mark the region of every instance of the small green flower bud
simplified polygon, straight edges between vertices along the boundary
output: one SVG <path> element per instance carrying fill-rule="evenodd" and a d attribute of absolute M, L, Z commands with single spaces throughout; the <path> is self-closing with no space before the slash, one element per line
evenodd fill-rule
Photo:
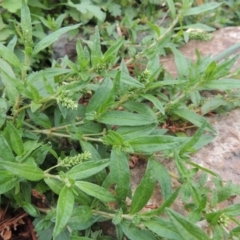
<path fill-rule="evenodd" d="M 148 79 L 151 73 L 150 72 L 148 69 L 146 69 L 140 74 L 139 79 L 139 81 L 142 83 L 148 83 Z"/>
<path fill-rule="evenodd" d="M 188 29 L 187 32 L 189 32 L 189 39 L 194 40 L 207 41 L 211 39 L 213 35 L 202 30 L 196 29 Z"/>
<path fill-rule="evenodd" d="M 229 223 L 229 217 L 223 213 L 224 214 L 221 214 L 218 220 L 218 224 L 223 225 L 225 227 L 227 227 Z"/>
<path fill-rule="evenodd" d="M 86 152 L 79 154 L 75 156 L 68 156 L 61 160 L 58 160 L 64 163 L 60 166 L 68 167 L 72 167 L 81 163 L 84 161 L 87 161 L 91 159 L 91 153 L 87 151 Z"/>

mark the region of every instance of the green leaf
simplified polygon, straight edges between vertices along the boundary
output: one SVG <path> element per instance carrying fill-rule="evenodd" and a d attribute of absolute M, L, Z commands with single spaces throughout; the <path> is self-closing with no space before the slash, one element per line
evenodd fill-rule
<path fill-rule="evenodd" d="M 30 203 L 26 202 L 24 202 L 21 207 L 25 210 L 23 211 L 26 211 L 30 216 L 35 217 L 39 217 L 40 214 L 36 207 Z"/>
<path fill-rule="evenodd" d="M 154 173 L 156 179 L 160 185 L 161 187 L 161 193 L 165 201 L 171 196 L 172 190 L 171 183 L 171 179 L 169 174 L 166 168 L 159 162 L 153 159 Z"/>
<path fill-rule="evenodd" d="M 116 41 L 118 42 L 116 42 L 110 46 L 104 54 L 104 59 L 108 59 L 110 57 L 114 57 L 115 59 L 115 56 L 114 56 L 118 51 L 120 49 L 124 42 L 124 40 L 125 39 L 121 38 Z"/>
<path fill-rule="evenodd" d="M 12 50 L 0 43 L 0 54 L 1 58 L 2 58 L 10 64 L 18 68 L 21 68 L 21 63 L 17 56 L 16 56 Z"/>
<path fill-rule="evenodd" d="M 170 209 L 167 209 L 165 210 L 168 215 L 171 222 L 175 228 L 177 232 L 183 239 L 200 240 L 210 240 L 210 239 L 204 231 L 194 224 L 186 219 L 186 218 Z"/>
<path fill-rule="evenodd" d="M 84 162 L 75 166 L 69 171 L 67 172 L 68 176 L 72 179 L 78 180 L 86 178 L 91 176 L 99 172 L 108 166 L 110 162 L 109 159 L 104 159 L 106 160 L 92 161 Z"/>
<path fill-rule="evenodd" d="M 110 78 L 105 78 L 101 85 L 94 94 L 92 98 L 90 100 L 86 109 L 86 114 L 94 111 L 97 112 L 100 107 L 105 101 L 108 97 L 108 95 L 113 87 L 113 84 Z"/>
<path fill-rule="evenodd" d="M 44 179 L 45 183 L 49 186 L 52 191 L 58 195 L 59 195 L 61 191 L 64 186 L 64 183 L 58 179 L 54 178 L 47 178 L 45 177 Z"/>
<path fill-rule="evenodd" d="M 207 120 L 205 120 L 202 125 L 197 131 L 190 139 L 188 142 L 184 143 L 184 144 L 181 149 L 180 152 L 181 153 L 188 152 L 186 151 L 191 151 L 191 149 L 199 140 L 203 133 L 205 129 L 207 124 Z"/>
<path fill-rule="evenodd" d="M 144 221 L 143 224 L 150 230 L 155 233 L 159 236 L 165 238 L 173 240 L 186 240 L 186 238 L 181 237 L 181 235 L 177 232 L 175 227 L 169 220 L 162 218 L 156 218 L 146 221 Z"/>
<path fill-rule="evenodd" d="M 167 0 L 167 2 L 169 9 L 171 12 L 171 17 L 174 19 L 176 16 L 175 2 L 172 0 Z"/>
<path fill-rule="evenodd" d="M 19 9 L 20 9 L 22 5 L 22 1 L 16 0 L 3 0 L 2 3 L 2 7 L 8 10 L 9 12 L 14 13 Z"/>
<path fill-rule="evenodd" d="M 186 141 L 186 138 L 182 138 L 170 136 L 160 135 L 151 135 L 149 136 L 140 136 L 136 138 L 128 140 L 128 142 L 135 152 L 142 153 L 152 154 L 152 153 L 156 152 L 170 149 L 174 149 L 178 147 L 185 141 Z"/>
<path fill-rule="evenodd" d="M 91 219 L 92 215 L 92 209 L 88 206 L 78 206 L 80 207 L 75 207 L 70 218 L 68 222 L 68 225 L 72 228 L 70 229 L 75 229 L 77 230 L 79 225 L 80 225 L 87 222 Z"/>
<path fill-rule="evenodd" d="M 222 212 L 229 216 L 239 216 L 240 214 L 240 203 L 236 203 L 238 204 L 234 204 L 227 207 L 220 212 Z"/>
<path fill-rule="evenodd" d="M 137 114 L 124 111 L 110 111 L 112 112 L 107 112 L 97 119 L 97 121 L 102 123 L 115 125 L 122 126 L 134 126 L 147 125 L 152 123 L 156 123 L 156 119 L 154 119 L 150 116 L 142 114 Z"/>
<path fill-rule="evenodd" d="M 158 25 L 151 22 L 147 22 L 148 25 L 151 29 L 152 27 L 152 30 L 156 33 L 159 38 L 161 34 L 160 27 Z M 148 67 L 147 68 L 149 71 Z"/>
<path fill-rule="evenodd" d="M 120 88 L 121 73 L 119 70 L 116 75 L 113 82 L 113 86 L 106 99 L 103 103 L 99 109 L 98 113 L 103 113 L 107 111 L 107 109 L 111 107 L 111 106 L 114 102 Z"/>
<path fill-rule="evenodd" d="M 57 204 L 56 211 L 56 223 L 53 232 L 53 239 L 57 239 L 56 238 L 64 229 L 68 221 L 71 216 L 73 210 L 74 204 L 74 197 L 73 193 L 71 189 L 65 186 L 64 186 L 60 193 Z"/>
<path fill-rule="evenodd" d="M 233 90 L 237 88 L 240 88 L 240 80 L 236 79 L 221 79 L 217 80 L 213 80 L 206 83 L 203 83 L 200 88 L 200 90 L 223 90 L 221 91 L 229 90 Z"/>
<path fill-rule="evenodd" d="M 98 26 L 95 27 L 95 32 L 94 36 L 93 45 L 91 47 L 91 60 L 92 66 L 94 66 L 100 63 L 101 63 L 101 62 L 103 55 L 101 49 L 101 43 L 99 31 Z"/>
<path fill-rule="evenodd" d="M 82 148 L 83 151 L 89 151 L 91 153 L 92 159 L 95 159 L 93 160 L 97 161 L 102 159 L 99 153 L 94 146 L 90 143 L 86 141 L 80 140 L 80 144 Z M 103 171 L 97 173 L 96 176 L 95 176 L 98 181 L 98 183 L 100 186 L 103 182 L 107 175 L 106 171 L 105 170 L 101 170 Z M 96 131 L 95 132 L 96 134 Z"/>
<path fill-rule="evenodd" d="M 30 11 L 28 6 L 24 0 L 23 3 L 21 10 L 21 26 L 23 34 L 24 40 L 25 47 L 26 46 L 30 46 L 31 48 L 32 42 L 32 24 Z"/>
<path fill-rule="evenodd" d="M 106 16 L 105 12 L 102 11 L 100 6 L 93 5 L 91 1 L 87 0 L 88 1 L 84 1 L 79 4 L 74 4 L 70 1 L 68 1 L 68 5 L 76 9 L 82 14 L 89 14 L 91 17 L 91 15 L 95 17 L 102 22 L 104 21 Z"/>
<path fill-rule="evenodd" d="M 116 132 L 120 134 L 124 139 L 125 140 L 132 139 L 140 136 L 144 136 L 148 135 L 153 132 L 156 127 L 156 124 L 151 124 L 149 125 L 139 126 L 133 127 L 135 126 L 122 126 L 117 129 Z"/>
<path fill-rule="evenodd" d="M 178 196 L 179 192 L 181 188 L 177 188 L 169 197 L 169 198 L 165 200 L 167 201 L 164 201 L 162 205 L 157 209 L 153 210 L 149 212 L 146 212 L 140 215 L 148 216 L 149 217 L 159 215 L 163 213 L 165 209 L 166 208 L 171 206 L 174 202 Z"/>
<path fill-rule="evenodd" d="M 164 108 L 162 104 L 159 99 L 154 96 L 150 94 L 141 94 L 142 97 L 152 102 L 157 109 L 163 114 L 165 114 Z"/>
<path fill-rule="evenodd" d="M 122 71 L 121 74 L 121 82 L 133 87 L 140 88 L 144 88 L 144 84 L 140 83 L 139 81 L 129 75 L 130 74 Z"/>
<path fill-rule="evenodd" d="M 130 101 L 132 100 L 125 102 L 123 105 L 124 109 L 127 109 L 132 112 L 136 112 L 140 114 L 149 116 L 150 117 L 156 121 L 157 123 L 157 118 L 155 113 L 147 104 L 134 101 Z"/>
<path fill-rule="evenodd" d="M 16 175 L 25 179 L 33 181 L 38 181 L 44 178 L 44 173 L 41 169 L 36 166 L 32 165 L 34 164 L 25 163 L 9 162 L 0 160 L 0 166 L 7 170 L 15 175 Z"/>
<path fill-rule="evenodd" d="M 226 100 L 221 98 L 216 97 L 211 99 L 210 99 L 202 105 L 201 110 L 201 114 L 204 115 L 210 112 L 215 110 L 216 109 L 221 106 L 227 105 L 228 104 L 228 100 L 227 102 Z"/>
<path fill-rule="evenodd" d="M 192 111 L 188 109 L 178 108 L 180 109 L 177 109 L 173 110 L 174 113 L 179 116 L 185 119 L 199 127 L 203 126 L 202 125 L 206 120 L 205 118 Z M 216 131 L 208 121 L 206 124 L 206 128 L 211 131 L 211 132 L 216 133 Z"/>
<path fill-rule="evenodd" d="M 124 140 L 120 134 L 119 134 L 115 131 L 109 130 L 107 134 L 107 136 L 106 134 L 103 138 L 103 143 L 107 145 L 120 146 L 124 146 Z"/>
<path fill-rule="evenodd" d="M 110 175 L 112 176 L 113 180 L 116 185 L 115 190 L 116 194 L 116 198 L 119 204 L 120 204 L 125 201 L 130 189 L 130 172 L 128 163 L 128 159 L 123 151 L 116 148 L 113 148 L 111 152 L 110 163 Z"/>
<path fill-rule="evenodd" d="M 128 238 L 128 239 L 133 240 L 156 240 L 155 236 L 149 231 L 140 229 L 129 223 L 125 221 L 122 221 L 120 225 L 121 228 L 124 233 Z"/>
<path fill-rule="evenodd" d="M 79 65 L 82 72 L 85 71 L 88 66 L 90 62 L 90 59 L 86 57 L 85 53 L 80 40 L 78 39 L 76 46 L 77 56 L 78 65 Z"/>
<path fill-rule="evenodd" d="M 199 14 L 204 12 L 212 10 L 220 6 L 223 3 L 210 2 L 212 3 L 205 3 L 197 7 L 193 7 L 188 9 L 189 10 L 184 11 L 184 16 L 187 16 Z"/>
<path fill-rule="evenodd" d="M 41 104 L 37 103 L 33 101 L 31 103 L 31 107 L 30 108 L 32 112 L 33 113 L 37 111 L 43 104 Z"/>
<path fill-rule="evenodd" d="M 1 174 L 0 189 L 0 194 L 2 194 L 9 191 L 10 190 L 15 187 L 16 184 L 18 180 L 15 176 L 12 175 L 7 172 L 5 172 L 1 171 L 0 174 Z"/>
<path fill-rule="evenodd" d="M 15 76 L 13 70 L 8 63 L 1 59 L 0 60 L 0 73 L 1 81 L 5 87 L 5 88 L 7 99 L 9 99 L 11 104 L 12 105 L 14 106 L 18 98 L 19 93 L 18 92 L 15 85 L 14 84 L 11 80 L 12 76 L 14 78 Z M 7 72 L 7 73 L 5 72 L 6 70 Z"/>
<path fill-rule="evenodd" d="M 71 26 L 65 27 L 64 27 L 48 35 L 39 42 L 36 45 L 33 50 L 32 55 L 36 55 L 39 52 L 49 46 L 53 43 L 58 40 L 61 35 L 71 30 L 78 28 L 81 24 L 76 24 Z"/>
<path fill-rule="evenodd" d="M 4 137 L 2 136 L 4 135 L 0 135 L 0 153 L 1 151 L 0 159 L 6 161 L 6 162 L 8 161 L 12 162 L 15 161 L 15 158 L 9 145 L 8 144 L 8 143 Z"/>
<path fill-rule="evenodd" d="M 155 167 L 154 160 L 151 158 L 149 158 L 146 171 L 140 183 L 135 191 L 132 201 L 130 209 L 130 214 L 133 214 L 139 211 L 145 206 L 152 195 L 153 191 L 155 186 L 156 180 L 154 172 L 154 165 Z"/>
<path fill-rule="evenodd" d="M 174 59 L 177 69 L 178 75 L 179 77 L 188 76 L 189 69 L 189 65 L 187 60 L 183 54 L 178 50 L 175 48 L 171 48 L 172 51 L 174 55 Z"/>
<path fill-rule="evenodd" d="M 29 110 L 31 109 L 28 109 L 27 112 L 30 118 L 35 124 L 47 129 L 50 128 L 51 128 L 51 122 L 47 115 L 44 115 L 46 114 L 40 112 L 36 112 L 34 113 Z"/>
<path fill-rule="evenodd" d="M 9 134 L 10 138 L 11 146 L 13 150 L 18 156 L 23 154 L 24 153 L 24 149 L 23 142 L 21 136 L 18 131 L 15 127 L 14 125 L 13 125 L 9 122 L 7 122 L 7 130 Z"/>
<path fill-rule="evenodd" d="M 112 202 L 116 201 L 116 200 L 113 195 L 104 188 L 100 186 L 93 184 L 89 182 L 80 181 L 76 181 L 75 184 L 75 186 L 79 188 L 81 190 L 87 194 L 96 198 L 104 202 Z"/>
<path fill-rule="evenodd" d="M 7 104 L 7 100 L 5 99 L 0 98 L 0 127 L 1 129 L 4 124 L 6 120 L 7 115 L 6 114 L 8 110 Z"/>

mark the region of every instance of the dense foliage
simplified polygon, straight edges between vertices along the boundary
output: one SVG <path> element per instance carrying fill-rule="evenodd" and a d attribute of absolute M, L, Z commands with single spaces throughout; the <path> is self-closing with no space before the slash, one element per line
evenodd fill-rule
<path fill-rule="evenodd" d="M 236 204 L 223 209 L 218 209 L 217 205 L 231 197 L 240 194 L 240 187 L 229 182 L 224 184 L 219 175 L 192 162 L 190 154 L 211 141 L 217 133 L 204 116 L 210 112 L 221 112 L 229 110 L 240 105 L 239 97 L 240 93 L 236 89 L 240 87 L 238 75 L 228 74 L 237 57 L 227 58 L 239 45 L 213 58 L 200 56 L 197 51 L 197 62 L 188 61 L 177 48 L 192 38 L 204 40 L 209 39 L 209 33 L 222 24 L 230 24 L 239 20 L 239 13 L 233 9 L 240 5 L 239 1 L 226 1 L 222 4 L 210 1 L 199 5 L 188 0 L 178 1 L 162 1 L 148 0 L 142 1 L 124 0 L 114 1 L 108 0 L 62 1 L 46 0 L 11 1 L 4 0 L 0 2 L 0 94 L 0 183 L 1 205 L 4 209 L 9 203 L 12 209 L 22 208 L 34 219 L 35 229 L 40 240 L 115 239 L 147 240 L 162 239 L 239 239 L 240 227 L 236 216 L 240 216 L 240 204 Z M 65 33 L 69 33 L 70 38 L 77 36 L 80 31 L 83 36 L 76 43 L 76 60 L 65 57 L 60 60 L 52 58 L 52 44 Z M 146 171 L 136 190 L 132 193 L 129 160 L 133 156 L 143 159 L 147 162 Z M 175 79 L 160 64 L 159 57 L 173 52 L 179 78 Z M 142 210 L 149 200 L 155 188 L 157 182 L 160 186 L 163 201 L 157 208 L 146 212 Z M 184 217 L 170 208 L 177 198 L 181 198 L 189 213 Z M 101 223 L 110 220 L 116 228 L 115 237 L 105 235 L 101 230 Z M 173 161 L 177 170 L 177 174 L 169 172 L 159 159 L 159 155 Z M 197 130 L 191 137 L 178 131 L 190 126 Z M 220 90 L 210 99 L 203 96 L 202 91 Z M 33 202 L 33 190 L 41 195 L 41 203 Z M 180 184 L 177 189 L 172 188 L 171 178 L 176 178 Z M 214 187 L 210 189 L 207 184 L 208 177 L 212 179 Z M 236 227 L 231 230 L 227 229 L 229 222 L 234 222 Z M 223 12 L 231 13 L 229 18 L 222 17 Z"/>

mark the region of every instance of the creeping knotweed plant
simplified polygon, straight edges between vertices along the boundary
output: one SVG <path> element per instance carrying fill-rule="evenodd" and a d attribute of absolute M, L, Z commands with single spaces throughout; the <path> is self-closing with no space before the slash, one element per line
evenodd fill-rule
<path fill-rule="evenodd" d="M 239 79 L 229 78 L 229 72 L 236 59 L 201 57 L 197 52 L 197 61 L 193 62 L 185 58 L 178 48 L 183 40 L 182 36 L 202 40 L 210 39 L 208 33 L 193 29 L 185 31 L 190 27 L 209 29 L 207 25 L 191 23 L 191 16 L 207 14 L 222 4 L 211 1 L 196 7 L 195 1 L 157 1 L 153 0 L 137 1 L 112 1 L 108 0 L 88 1 L 69 1 L 65 4 L 55 4 L 47 0 L 33 8 L 33 0 L 1 1 L 0 12 L 5 14 L 9 8 L 16 18 L 11 24 L 16 24 L 17 35 L 4 45 L 0 44 L 0 190 L 1 208 L 18 207 L 34 220 L 35 229 L 38 235 L 31 238 L 43 240 L 81 239 L 156 240 L 165 239 L 178 240 L 239 239 L 240 225 L 236 217 L 240 215 L 240 204 L 236 203 L 222 209 L 216 208 L 218 204 L 240 193 L 240 187 L 229 182 L 225 184 L 219 175 L 191 161 L 191 154 L 215 138 L 216 131 L 204 115 L 239 106 L 240 93 L 236 92 L 232 96 L 232 90 L 240 88 Z M 74 45 L 77 55 L 75 60 L 65 57 L 59 62 L 51 59 L 53 65 L 35 69 L 39 59 L 44 58 L 46 52 L 50 53 L 51 45 L 61 38 L 62 34 L 69 33 L 68 37 L 76 36 L 81 31 L 91 35 L 88 40 L 82 38 Z M 133 191 L 129 160 L 135 163 L 143 159 L 145 168 Z M 161 58 L 169 52 L 173 53 L 178 75 L 174 79 L 160 62 Z M 97 231 L 110 220 L 117 230 L 111 236 L 99 236 L 101 231 Z M 136 46 L 137 33 L 143 29 L 151 33 Z M 161 195 L 161 201 L 157 201 L 155 205 L 149 205 L 155 190 Z M 67 12 L 54 19 L 44 16 L 50 9 L 50 13 Z M 211 94 L 211 98 L 204 97 L 203 92 L 216 89 L 220 95 Z M 91 19 L 99 24 L 94 28 L 81 24 Z M 180 200 L 185 216 L 173 210 Z M 0 42 L 5 23 L 0 15 Z M 161 24 L 157 25 L 153 20 L 155 15 L 161 17 Z M 108 20 L 113 23 L 103 22 L 109 11 L 113 15 Z M 33 192 L 39 192 L 39 201 L 33 201 Z M 206 207 L 210 205 L 219 210 L 208 212 Z M 234 229 L 229 229 L 230 221 L 238 226 Z M 18 3 L 21 11 L 17 11 L 13 2 Z M 51 28 L 52 33 L 44 32 L 45 27 Z M 207 184 L 210 178 L 213 183 L 213 189 Z M 206 222 L 206 230 L 200 227 L 202 222 Z M 61 28 L 62 22 L 67 26 Z M 71 25 L 75 21 L 81 23 Z"/>

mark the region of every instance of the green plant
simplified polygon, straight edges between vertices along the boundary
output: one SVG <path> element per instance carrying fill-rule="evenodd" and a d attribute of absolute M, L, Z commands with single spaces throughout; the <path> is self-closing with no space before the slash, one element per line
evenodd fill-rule
<path fill-rule="evenodd" d="M 12 208 L 22 208 L 30 215 L 34 217 L 35 227 L 40 239 L 110 239 L 95 228 L 99 222 L 112 221 L 116 229 L 116 238 L 121 240 L 125 236 L 130 239 L 218 239 L 230 237 L 237 239 L 239 232 L 239 223 L 235 217 L 240 214 L 239 203 L 223 209 L 217 209 L 217 204 L 240 192 L 240 187 L 229 182 L 223 185 L 220 177 L 215 173 L 192 162 L 189 155 L 214 138 L 215 130 L 199 112 L 206 114 L 211 111 L 227 110 L 239 105 L 239 94 L 230 92 L 240 86 L 238 79 L 230 79 L 226 77 L 236 58 L 228 59 L 218 63 L 226 54 L 220 55 L 214 59 L 198 56 L 196 63 L 188 61 L 172 43 L 174 39 L 173 30 L 178 23 L 182 24 L 183 17 L 216 8 L 220 4 L 213 3 L 192 10 L 190 2 L 184 0 L 180 13 L 176 14 L 174 1 L 167 1 L 174 21 L 161 33 L 156 26 L 151 25 L 156 35 L 151 42 L 147 41 L 146 46 L 133 57 L 128 58 L 124 55 L 126 42 L 122 37 L 112 43 L 103 54 L 101 47 L 101 39 L 97 26 L 93 39 L 85 47 L 79 40 L 76 45 L 77 59 L 75 63 L 64 57 L 61 63 L 53 62 L 53 66 L 34 72 L 30 65 L 40 52 L 48 47 L 64 33 L 79 28 L 80 24 L 60 28 L 34 44 L 32 21 L 28 5 L 24 1 L 21 10 L 21 22 L 18 28 L 19 44 L 23 44 L 24 52 L 24 63 L 14 52 L 16 42 L 15 38 L 6 46 L 0 44 L 1 109 L 0 122 L 0 165 L 1 179 L 0 184 L 1 202 L 3 206 L 9 202 Z M 131 197 L 129 159 L 130 155 L 140 155 L 147 160 L 146 173 Z M 159 63 L 159 57 L 167 48 L 173 52 L 178 71 L 179 79 L 172 79 Z M 167 130 L 160 127 L 167 122 L 175 122 L 180 129 L 186 123 L 199 128 L 192 137 L 175 134 L 167 134 Z M 156 209 L 146 212 L 141 212 L 153 193 L 156 181 L 160 184 L 164 202 Z M 185 218 L 170 208 L 179 194 L 190 213 Z M 179 174 L 169 173 L 158 160 L 159 151 L 174 162 Z M 32 188 L 46 195 L 48 203 L 43 207 L 32 204 L 31 197 Z M 224 94 L 215 95 L 212 99 L 205 99 L 200 93 L 204 90 L 222 90 Z M 212 177 L 215 187 L 214 192 L 206 186 L 208 174 Z M 129 73 L 128 65 L 142 63 L 134 74 Z M 171 189 L 171 177 L 176 178 L 180 184 L 179 188 Z M 226 228 L 229 221 L 235 222 L 238 226 L 229 232 Z M 199 227 L 204 222 L 207 226 L 209 235 Z M 179 35 L 183 34 L 184 25 L 179 30 L 175 29 Z M 129 207 L 126 202 L 127 197 L 132 199 Z M 201 172 L 200 179 L 196 182 L 196 175 Z"/>

